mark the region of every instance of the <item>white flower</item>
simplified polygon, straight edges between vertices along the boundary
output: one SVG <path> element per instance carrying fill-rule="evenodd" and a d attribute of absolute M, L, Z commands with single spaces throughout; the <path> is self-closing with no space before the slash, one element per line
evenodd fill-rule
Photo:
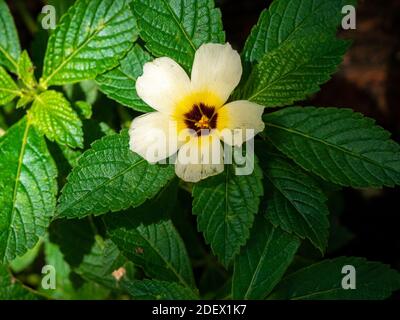
<path fill-rule="evenodd" d="M 261 118 L 264 107 L 245 100 L 236 101 L 225 104 L 231 94 L 240 81 L 242 70 L 240 56 L 228 43 L 224 45 L 208 43 L 203 45 L 196 51 L 190 79 L 184 70 L 173 60 L 167 57 L 158 58 L 144 65 L 143 75 L 136 80 L 136 91 L 140 98 L 157 111 L 140 116 L 133 120 L 130 130 L 130 148 L 150 162 L 154 163 L 167 158 L 177 153 L 175 168 L 176 174 L 185 181 L 196 182 L 207 177 L 221 173 L 224 169 L 221 140 L 230 145 L 240 145 L 264 129 L 264 124 Z M 253 129 L 253 135 L 249 136 L 239 133 L 237 129 L 241 132 L 246 129 Z M 228 131 L 233 133 L 233 138 L 223 134 Z"/>

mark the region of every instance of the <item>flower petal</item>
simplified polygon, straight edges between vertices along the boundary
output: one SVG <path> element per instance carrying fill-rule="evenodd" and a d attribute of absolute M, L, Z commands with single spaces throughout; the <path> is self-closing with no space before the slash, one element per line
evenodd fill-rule
<path fill-rule="evenodd" d="M 167 57 L 161 57 L 145 64 L 143 68 L 143 75 L 138 78 L 136 82 L 136 91 L 140 98 L 153 108 L 161 112 L 168 114 L 173 114 L 176 105 L 179 101 L 190 93 L 190 79 L 184 70 L 173 60 Z"/>
<path fill-rule="evenodd" d="M 219 137 L 215 134 L 211 133 L 211 134 L 192 138 L 179 149 L 177 160 L 175 166 L 175 171 L 178 177 L 185 181 L 192 182 L 197 182 L 210 176 L 216 175 L 224 171 L 223 156 L 223 149 Z"/>
<path fill-rule="evenodd" d="M 138 117 L 133 120 L 129 130 L 130 140 L 130 148 L 132 151 L 137 153 L 151 163 L 155 163 L 167 158 L 176 153 L 179 147 L 177 127 L 177 123 L 168 116 L 159 112 L 151 112 Z M 184 143 L 180 143 L 181 146 Z"/>
<path fill-rule="evenodd" d="M 196 51 L 191 74 L 192 91 L 205 92 L 209 91 L 219 96 L 222 103 L 219 107 L 228 100 L 230 95 L 238 84 L 242 74 L 242 68 L 240 56 L 237 51 L 233 50 L 230 44 L 226 43 L 226 45 L 209 43 L 210 44 L 204 44 Z"/>
<path fill-rule="evenodd" d="M 221 138 L 225 142 L 231 145 L 239 146 L 244 142 L 254 137 L 255 135 L 264 130 L 265 125 L 261 118 L 264 110 L 263 106 L 244 100 L 239 100 L 227 104 L 218 110 L 217 128 Z"/>

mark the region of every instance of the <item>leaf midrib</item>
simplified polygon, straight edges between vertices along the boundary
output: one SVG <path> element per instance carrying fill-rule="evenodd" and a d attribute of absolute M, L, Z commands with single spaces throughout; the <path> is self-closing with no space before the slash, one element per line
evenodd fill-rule
<path fill-rule="evenodd" d="M 106 185 L 112 182 L 118 178 L 122 176 L 131 170 L 132 170 L 137 166 L 145 162 L 145 160 L 143 159 L 139 159 L 139 160 L 126 168 L 102 183 L 97 186 L 92 190 L 86 193 L 85 194 L 74 201 L 68 206 L 58 213 L 60 215 L 74 206 L 79 202 L 80 202 L 88 197 L 102 188 Z"/>
<path fill-rule="evenodd" d="M 22 165 L 25 152 L 27 143 L 28 135 L 30 127 L 30 124 L 27 120 L 22 141 L 20 153 L 18 159 L 18 163 L 16 176 L 13 191 L 12 205 L 11 218 L 9 226 L 9 228 L 7 228 L 7 239 L 5 249 L 5 257 L 4 255 L 3 260 L 6 258 L 10 240 L 10 232 L 14 223 L 15 215 L 16 217 L 15 210 L 15 202 L 17 197 L 17 193 L 20 177 L 22 170 Z"/>
<path fill-rule="evenodd" d="M 274 127 L 276 128 L 302 137 L 325 145 L 333 149 L 335 149 L 349 155 L 362 161 L 368 162 L 373 165 L 377 166 L 381 168 L 389 170 L 393 172 L 398 173 L 400 173 L 393 168 L 375 161 L 372 159 L 368 158 L 337 145 L 328 142 L 319 138 L 311 136 L 296 130 L 285 127 L 272 123 L 265 121 L 266 126 Z"/>

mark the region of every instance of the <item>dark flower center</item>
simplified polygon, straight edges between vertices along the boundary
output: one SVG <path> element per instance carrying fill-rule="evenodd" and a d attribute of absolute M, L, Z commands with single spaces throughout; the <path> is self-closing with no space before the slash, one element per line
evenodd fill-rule
<path fill-rule="evenodd" d="M 217 124 L 217 119 L 218 115 L 215 111 L 215 107 L 208 106 L 202 103 L 193 105 L 190 111 L 184 114 L 185 119 L 185 123 L 188 128 L 196 131 L 197 135 L 208 134 L 211 129 L 215 129 Z"/>

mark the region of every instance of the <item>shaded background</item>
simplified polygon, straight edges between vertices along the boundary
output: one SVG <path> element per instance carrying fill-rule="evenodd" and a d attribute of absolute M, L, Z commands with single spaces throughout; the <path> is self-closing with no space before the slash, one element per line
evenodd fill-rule
<path fill-rule="evenodd" d="M 395 141 L 400 142 L 400 0 L 360 0 L 357 12 L 357 30 L 339 31 L 340 36 L 354 40 L 353 45 L 346 55 L 338 71 L 329 82 L 322 86 L 321 91 L 305 103 L 320 106 L 349 107 L 377 120 L 377 123 L 392 133 Z M 335 195 L 331 200 L 331 208 L 333 212 L 333 224 L 339 223 L 346 228 L 333 228 L 331 242 L 337 241 L 336 237 L 340 238 L 341 243 L 335 243 L 328 252 L 328 257 L 343 255 L 359 256 L 389 264 L 400 271 L 400 188 L 378 190 L 358 190 L 346 189 L 339 195 Z M 241 49 L 252 27 L 257 21 L 262 10 L 268 7 L 272 1 L 266 0 L 216 0 L 217 5 L 221 10 L 228 41 L 237 49 Z M 37 28 L 36 19 L 45 3 L 37 0 L 13 0 L 8 2 L 16 23 L 23 48 L 27 48 L 35 60 L 40 61 L 40 57 L 35 56 L 44 54 L 45 42 L 37 35 L 44 31 Z M 66 4 L 72 0 L 65 0 Z"/>

